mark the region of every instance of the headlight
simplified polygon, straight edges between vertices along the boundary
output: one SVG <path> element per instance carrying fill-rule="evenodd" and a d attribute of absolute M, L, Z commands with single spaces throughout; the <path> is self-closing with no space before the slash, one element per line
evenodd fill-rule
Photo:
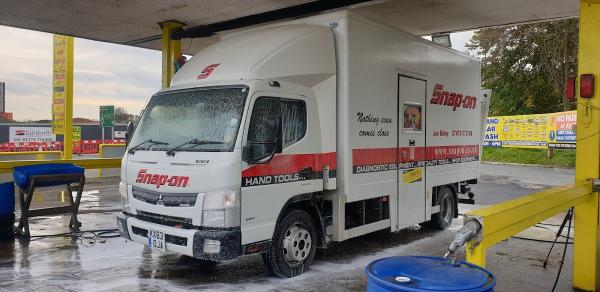
<path fill-rule="evenodd" d="M 121 199 L 122 207 L 124 212 L 131 213 L 131 212 L 128 195 L 128 190 L 127 185 L 126 183 L 121 181 L 119 184 L 119 191 Z"/>
<path fill-rule="evenodd" d="M 240 190 L 235 191 L 219 192 L 214 192 L 206 193 L 204 197 L 202 225 L 208 227 L 219 227 L 221 228 L 236 227 L 240 226 Z"/>

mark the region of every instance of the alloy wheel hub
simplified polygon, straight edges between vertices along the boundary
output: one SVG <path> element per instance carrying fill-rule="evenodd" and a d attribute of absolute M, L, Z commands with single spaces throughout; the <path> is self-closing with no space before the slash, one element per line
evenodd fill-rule
<path fill-rule="evenodd" d="M 283 251 L 285 258 L 288 263 L 296 263 L 304 261 L 309 255 L 311 250 L 312 243 L 312 239 L 309 232 L 305 229 L 297 225 L 293 225 L 286 231 L 283 243 Z"/>

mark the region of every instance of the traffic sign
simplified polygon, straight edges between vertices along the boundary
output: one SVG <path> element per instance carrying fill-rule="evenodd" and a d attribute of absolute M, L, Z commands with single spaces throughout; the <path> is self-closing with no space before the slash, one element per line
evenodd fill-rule
<path fill-rule="evenodd" d="M 102 127 L 113 127 L 114 125 L 114 105 L 109 105 L 105 106 L 100 106 L 100 115 L 99 119 L 101 128 Z"/>

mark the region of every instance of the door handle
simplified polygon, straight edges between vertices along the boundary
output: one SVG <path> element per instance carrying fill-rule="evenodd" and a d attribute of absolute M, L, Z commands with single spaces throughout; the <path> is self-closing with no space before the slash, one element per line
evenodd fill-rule
<path fill-rule="evenodd" d="M 415 146 L 415 139 L 410 139 L 409 142 L 409 146 Z"/>
<path fill-rule="evenodd" d="M 312 173 L 313 171 L 312 167 L 307 167 L 305 168 L 301 170 L 300 170 L 299 174 L 303 175 L 307 175 Z"/>

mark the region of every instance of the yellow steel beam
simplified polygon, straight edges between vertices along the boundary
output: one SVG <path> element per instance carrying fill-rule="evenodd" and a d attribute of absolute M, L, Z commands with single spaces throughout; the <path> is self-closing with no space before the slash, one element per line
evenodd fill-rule
<path fill-rule="evenodd" d="M 62 154 L 62 152 L 60 151 L 56 151 L 52 150 L 50 151 L 31 151 L 11 152 L 0 152 L 0 156 L 9 156 L 28 155 L 36 155 L 43 154 L 41 155 L 50 154 Z"/>
<path fill-rule="evenodd" d="M 123 147 L 127 145 L 123 143 L 118 143 L 120 144 L 101 144 L 99 145 L 99 149 L 103 148 L 118 147 Z"/>
<path fill-rule="evenodd" d="M 104 148 L 115 147 L 124 147 L 127 145 L 125 144 L 100 144 L 99 147 L 99 151 L 98 156 L 99 158 L 103 158 L 104 150 Z M 99 169 L 98 172 L 98 176 L 101 177 L 103 176 L 103 172 L 102 169 Z"/>
<path fill-rule="evenodd" d="M 54 156 L 61 159 L 62 153 L 61 151 L 24 151 L 22 152 L 0 152 L 0 161 L 15 160 L 19 160 L 19 158 L 15 159 L 14 156 L 28 156 L 33 158 L 37 160 L 49 159 L 53 159 L 53 157 L 48 158 L 48 156 Z"/>
<path fill-rule="evenodd" d="M 467 260 L 481 266 L 485 266 L 485 249 L 522 231 L 537 223 L 579 204 L 589 201 L 592 197 L 592 183 L 587 181 L 578 183 L 574 186 L 564 186 L 550 189 L 540 192 L 473 211 L 466 214 L 467 217 L 474 217 L 478 219 L 483 223 L 482 236 L 481 242 L 475 246 L 471 242 L 467 249 Z"/>
<path fill-rule="evenodd" d="M 591 73 L 595 75 L 595 94 L 591 99 L 578 98 L 577 105 L 577 138 L 576 161 L 576 180 L 583 180 L 591 178 L 598 178 L 600 174 L 600 96 L 598 92 L 600 88 L 600 61 L 598 61 L 598 52 L 600 52 L 600 0 L 580 0 L 580 9 L 579 38 L 578 74 L 584 74 Z M 599 209 L 598 193 L 593 193 L 592 199 L 577 206 L 574 213 L 574 224 L 576 228 L 574 247 L 573 272 L 573 287 L 584 290 L 594 291 L 599 289 L 600 254 L 598 249 L 600 241 L 599 222 Z"/>
<path fill-rule="evenodd" d="M 71 163 L 82 167 L 88 169 L 115 168 L 119 168 L 121 165 L 121 158 L 95 158 L 93 159 L 71 159 L 49 160 L 29 160 L 7 161 L 0 161 L 0 173 L 12 173 L 14 167 L 21 166 L 38 164 L 53 163 Z"/>
<path fill-rule="evenodd" d="M 181 40 L 172 40 L 170 36 L 173 30 L 181 28 L 183 24 L 179 22 L 173 21 L 166 21 L 159 24 L 162 30 L 162 88 L 166 88 L 169 87 L 173 76 L 175 72 L 174 62 L 180 57 L 182 56 L 181 51 Z"/>

